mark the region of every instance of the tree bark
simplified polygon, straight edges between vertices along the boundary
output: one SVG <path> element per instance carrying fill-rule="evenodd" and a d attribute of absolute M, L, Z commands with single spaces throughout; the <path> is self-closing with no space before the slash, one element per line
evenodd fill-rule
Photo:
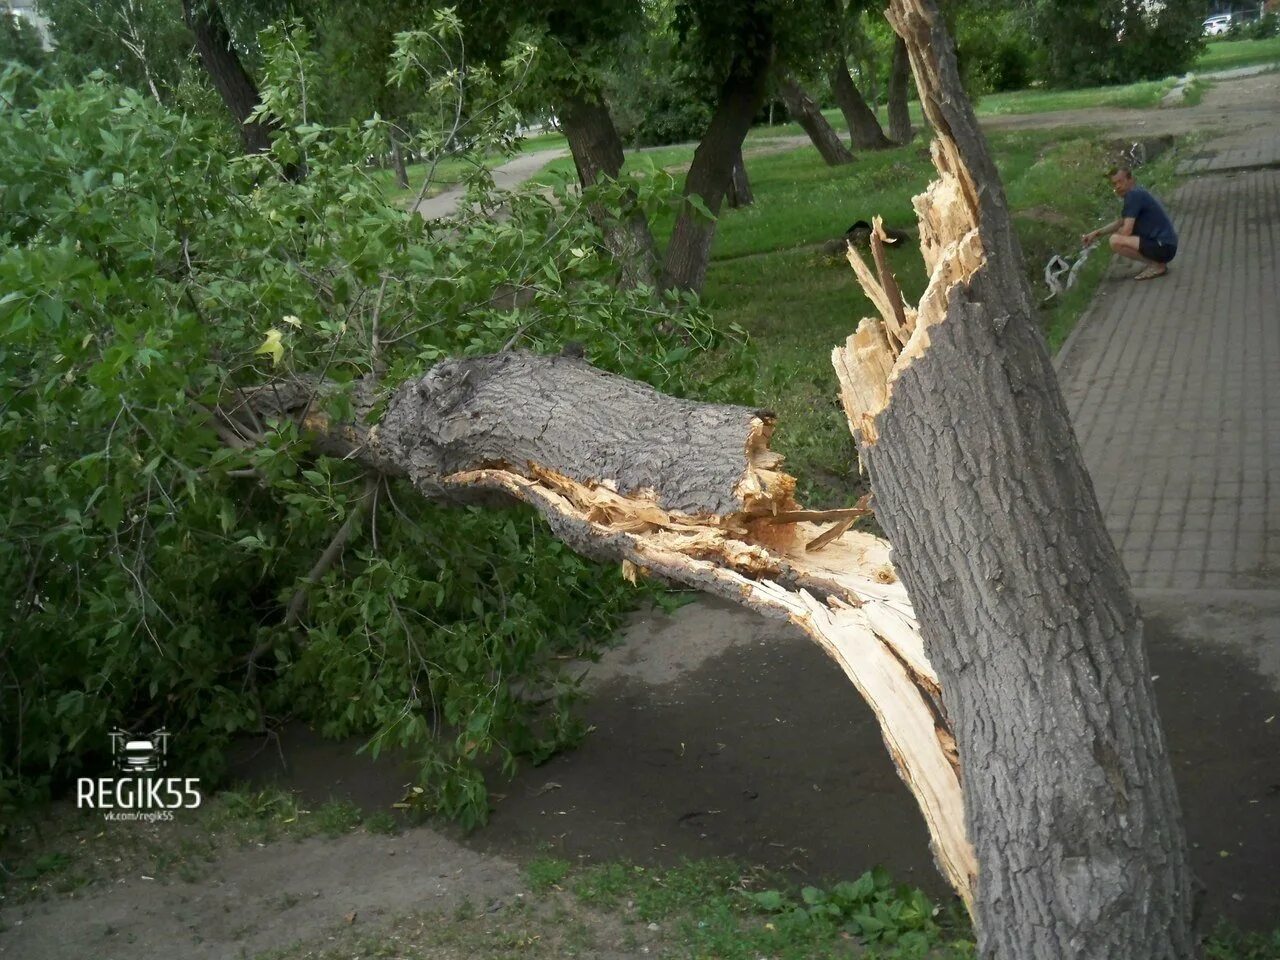
<path fill-rule="evenodd" d="M 834 356 L 845 406 L 901 576 L 912 598 L 929 659 L 936 668 L 963 769 L 967 831 L 978 856 L 975 923 L 982 957 L 1180 959 L 1196 956 L 1187 847 L 1142 638 L 1142 623 L 1116 550 L 1108 535 L 1042 339 L 1000 180 L 960 80 L 950 39 L 934 0 L 891 0 L 888 19 L 907 45 L 927 119 L 938 135 L 933 154 L 940 177 L 916 203 L 929 285 L 916 308 L 903 308 L 889 282 L 849 254 L 882 319 L 866 320 Z"/>
<path fill-rule="evenodd" d="M 410 184 L 402 146 L 396 132 L 392 131 L 389 136 L 390 144 L 390 154 L 397 186 L 401 189 L 407 189 Z"/>
<path fill-rule="evenodd" d="M 854 157 L 822 114 L 817 105 L 791 74 L 787 73 L 780 78 L 779 90 L 790 114 L 801 126 L 809 137 L 827 165 L 834 166 L 853 162 Z"/>
<path fill-rule="evenodd" d="M 258 422 L 295 420 L 309 433 L 318 452 L 360 461 L 382 473 L 407 477 L 424 496 L 446 503 L 495 505 L 520 500 L 538 509 L 557 537 L 585 556 L 621 563 L 633 577 L 643 573 L 709 592 L 797 625 L 835 659 L 875 711 L 896 766 L 921 807 L 940 869 L 968 904 L 976 868 L 964 826 L 959 769 L 934 670 L 925 656 L 910 604 L 888 558 L 888 543 L 847 526 L 869 510 L 803 511 L 794 501 L 795 480 L 780 470 L 781 458 L 768 448 L 774 415 L 759 410 L 674 399 L 571 358 L 505 353 L 445 362 L 395 390 L 387 401 L 369 382 L 355 386 L 352 422 L 331 424 L 319 410 L 315 383 L 274 383 L 236 395 L 217 415 L 228 422 L 249 406 Z M 375 427 L 367 421 L 385 399 L 385 412 Z"/>
<path fill-rule="evenodd" d="M 879 121 L 858 90 L 851 77 L 844 56 L 841 54 L 833 58 L 828 72 L 833 94 L 849 128 L 852 146 L 856 149 L 885 149 L 895 145 L 885 135 Z"/>
<path fill-rule="evenodd" d="M 183 11 L 186 24 L 193 34 L 201 62 L 212 83 L 238 127 L 246 153 L 267 152 L 270 148 L 270 125 L 259 122 L 251 122 L 248 118 L 261 99 L 255 84 L 244 68 L 236 52 L 222 12 L 216 0 L 183 0 Z"/>
<path fill-rule="evenodd" d="M 739 148 L 733 165 L 729 189 L 727 193 L 727 202 L 731 208 L 738 208 L 752 205 L 754 201 L 753 194 L 742 154 L 741 148 Z"/>
<path fill-rule="evenodd" d="M 721 88 L 716 108 L 705 134 L 696 150 L 684 187 L 685 201 L 676 220 L 664 258 L 662 284 L 664 289 L 700 291 L 704 283 L 716 222 L 713 218 L 718 213 L 731 179 L 734 163 L 754 116 L 764 101 L 767 75 L 772 61 L 772 44 L 759 42 L 735 55 L 728 76 Z M 690 199 L 697 196 L 712 218 L 707 217 Z"/>
<path fill-rule="evenodd" d="M 888 113 L 889 135 L 891 139 L 902 145 L 910 143 L 914 136 L 909 108 L 909 90 L 911 66 L 906 44 L 900 36 L 895 39 L 888 95 Z"/>
<path fill-rule="evenodd" d="M 560 127 L 568 141 L 581 184 L 585 188 L 619 177 L 624 161 L 624 150 L 607 104 L 597 93 L 578 92 L 562 98 L 559 113 Z M 645 214 L 634 206 L 634 191 L 628 191 L 624 198 L 624 209 L 621 219 L 611 215 L 602 205 L 592 205 L 591 213 L 603 232 L 604 244 L 620 269 L 622 285 L 629 287 L 640 285 L 657 286 L 657 252 Z"/>

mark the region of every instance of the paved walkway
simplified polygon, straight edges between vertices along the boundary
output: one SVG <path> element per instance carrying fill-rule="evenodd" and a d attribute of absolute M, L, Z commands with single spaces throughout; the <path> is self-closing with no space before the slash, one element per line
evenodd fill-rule
<path fill-rule="evenodd" d="M 496 186 L 501 189 L 513 189 L 537 174 L 550 162 L 568 154 L 568 149 L 552 149 L 524 153 L 495 168 L 491 172 Z M 459 185 L 430 198 L 425 199 L 415 207 L 416 211 L 426 219 L 435 219 L 451 215 L 457 208 L 466 192 L 465 185 Z"/>
<path fill-rule="evenodd" d="M 1280 588 L 1280 169 L 1235 169 L 1280 164 L 1280 121 L 1270 129 L 1254 129 L 1255 146 L 1231 138 L 1213 142 L 1201 168 L 1215 173 L 1186 183 L 1168 201 L 1182 242 L 1169 276 L 1146 284 L 1129 281 L 1134 268 L 1117 266 L 1058 362 L 1060 379 L 1108 524 L 1137 588 Z"/>

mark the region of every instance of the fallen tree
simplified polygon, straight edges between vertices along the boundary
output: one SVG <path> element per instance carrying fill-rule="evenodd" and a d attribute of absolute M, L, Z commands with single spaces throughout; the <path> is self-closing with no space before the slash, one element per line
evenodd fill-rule
<path fill-rule="evenodd" d="M 850 251 L 851 263 L 880 316 L 864 320 L 833 356 L 846 413 L 876 498 L 878 516 L 893 545 L 848 528 L 866 510 L 805 511 L 768 443 L 774 417 L 765 411 L 676 400 L 573 359 L 509 353 L 446 362 L 396 390 L 377 424 L 368 422 L 375 391 L 357 388 L 354 420 L 336 425 L 317 412 L 314 387 L 248 393 L 253 418 L 296 418 L 324 450 L 409 479 L 424 496 L 458 502 L 509 498 L 533 505 L 563 541 L 585 554 L 719 595 L 797 624 L 836 660 L 874 708 L 894 761 L 925 815 L 939 867 L 972 911 L 984 957 L 1194 957 L 1187 849 L 1143 646 L 1141 620 L 1085 470 L 1034 314 L 1000 181 L 962 88 L 949 40 L 933 0 L 894 0 L 888 16 L 906 43 L 930 127 L 938 178 L 916 202 L 929 285 L 917 306 L 904 304 L 875 239 L 875 270 Z"/>

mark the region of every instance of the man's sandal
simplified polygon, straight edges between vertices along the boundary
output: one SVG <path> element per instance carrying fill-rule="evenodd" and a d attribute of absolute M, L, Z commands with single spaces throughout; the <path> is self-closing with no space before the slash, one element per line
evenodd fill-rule
<path fill-rule="evenodd" d="M 1134 277 L 1134 281 L 1144 281 L 1154 279 L 1165 276 L 1168 271 L 1166 267 L 1158 267 L 1152 266 L 1146 268 Z"/>

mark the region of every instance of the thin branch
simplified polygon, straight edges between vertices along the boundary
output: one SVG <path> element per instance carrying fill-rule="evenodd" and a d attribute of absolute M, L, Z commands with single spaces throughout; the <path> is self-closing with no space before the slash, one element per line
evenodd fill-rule
<path fill-rule="evenodd" d="M 348 541 L 357 529 L 362 519 L 364 504 L 373 497 L 378 487 L 379 478 L 376 474 L 366 478 L 363 492 L 358 500 L 350 509 L 346 520 L 317 560 L 293 595 L 287 607 L 284 623 L 286 627 L 295 625 L 307 608 L 309 589 L 318 583 L 342 554 Z"/>

